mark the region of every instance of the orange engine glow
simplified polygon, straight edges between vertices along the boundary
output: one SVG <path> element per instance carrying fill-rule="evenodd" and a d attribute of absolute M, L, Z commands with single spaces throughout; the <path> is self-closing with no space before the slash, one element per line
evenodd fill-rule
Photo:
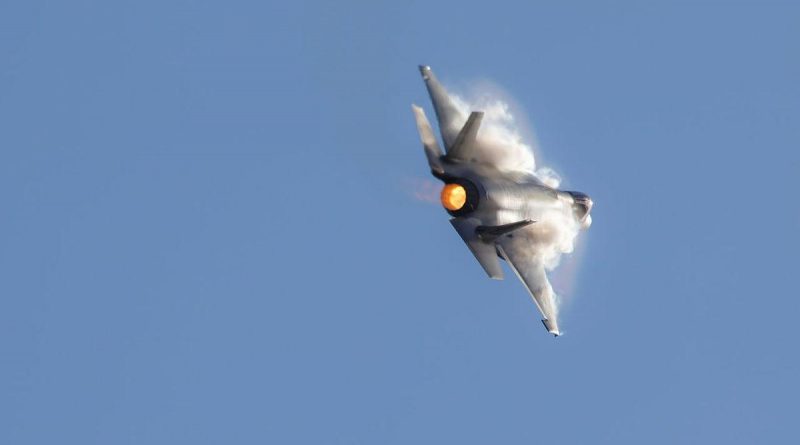
<path fill-rule="evenodd" d="M 460 184 L 446 184 L 442 190 L 441 195 L 441 204 L 447 209 L 451 211 L 456 211 L 460 209 L 465 205 L 467 197 L 466 190 Z"/>

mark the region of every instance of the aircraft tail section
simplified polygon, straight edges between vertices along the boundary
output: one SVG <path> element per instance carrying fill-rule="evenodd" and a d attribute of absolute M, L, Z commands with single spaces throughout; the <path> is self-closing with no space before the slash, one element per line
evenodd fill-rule
<path fill-rule="evenodd" d="M 416 122 L 420 136 L 429 165 L 434 175 L 440 175 L 444 174 L 444 170 L 441 164 L 441 158 L 443 154 L 427 118 L 422 108 L 413 104 L 412 109 L 415 115 Z"/>
<path fill-rule="evenodd" d="M 419 66 L 420 71 L 432 101 L 436 114 L 440 130 L 445 146 L 445 150 L 449 152 L 454 145 L 459 131 L 459 123 L 463 121 L 463 117 L 460 113 L 444 88 L 440 83 L 429 66 Z"/>
<path fill-rule="evenodd" d="M 419 66 L 420 70 L 433 104 L 446 152 L 446 160 L 471 162 L 480 159 L 480 148 L 476 140 L 484 113 L 479 111 L 474 111 L 467 117 L 457 108 L 445 89 L 439 82 L 429 66 Z"/>
<path fill-rule="evenodd" d="M 464 125 L 458 134 L 452 146 L 449 150 L 447 156 L 452 159 L 467 161 L 472 159 L 476 150 L 476 141 L 477 133 L 484 115 L 484 112 L 472 112 Z"/>

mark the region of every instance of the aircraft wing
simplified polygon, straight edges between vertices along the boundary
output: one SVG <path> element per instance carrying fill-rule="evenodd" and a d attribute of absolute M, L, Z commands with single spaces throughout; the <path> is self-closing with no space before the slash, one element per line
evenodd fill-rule
<path fill-rule="evenodd" d="M 545 272 L 544 263 L 540 255 L 532 254 L 530 246 L 533 244 L 529 234 L 524 231 L 519 231 L 510 236 L 506 235 L 497 239 L 497 250 L 506 261 L 525 286 L 544 318 L 542 321 L 548 331 L 556 336 L 560 335 L 557 319 L 558 315 L 554 292 Z"/>

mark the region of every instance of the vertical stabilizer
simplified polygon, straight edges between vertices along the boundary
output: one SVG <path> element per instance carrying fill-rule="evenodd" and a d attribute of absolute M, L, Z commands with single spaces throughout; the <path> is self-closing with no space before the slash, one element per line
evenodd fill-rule
<path fill-rule="evenodd" d="M 447 157 L 451 159 L 466 161 L 474 160 L 477 152 L 477 135 L 484 113 L 482 112 L 472 112 L 457 136 L 452 147 L 448 151 Z"/>
<path fill-rule="evenodd" d="M 434 174 L 442 175 L 444 171 L 440 161 L 443 154 L 425 114 L 422 108 L 412 104 L 412 109 L 415 115 L 416 122 L 420 136 L 430 168 Z"/>

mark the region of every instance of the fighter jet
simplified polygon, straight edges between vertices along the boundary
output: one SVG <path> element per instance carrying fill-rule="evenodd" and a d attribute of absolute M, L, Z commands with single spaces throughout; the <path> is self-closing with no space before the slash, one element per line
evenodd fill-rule
<path fill-rule="evenodd" d="M 441 149 L 423 109 L 416 105 L 412 107 L 431 173 L 445 184 L 441 193 L 441 203 L 451 217 L 450 222 L 490 278 L 503 280 L 503 272 L 498 259 L 503 259 L 523 283 L 542 315 L 545 328 L 555 336 L 561 335 L 558 322 L 558 310 L 553 289 L 547 278 L 544 258 L 536 250 L 550 241 L 556 224 L 563 223 L 564 212 L 584 229 L 591 224 L 592 200 L 584 193 L 559 190 L 545 185 L 533 172 L 513 171 L 498 168 L 492 161 L 493 157 L 487 151 L 493 147 L 480 142 L 479 131 L 484 112 L 472 111 L 466 119 L 428 66 L 420 66 L 420 71 L 432 101 L 445 150 Z"/>

